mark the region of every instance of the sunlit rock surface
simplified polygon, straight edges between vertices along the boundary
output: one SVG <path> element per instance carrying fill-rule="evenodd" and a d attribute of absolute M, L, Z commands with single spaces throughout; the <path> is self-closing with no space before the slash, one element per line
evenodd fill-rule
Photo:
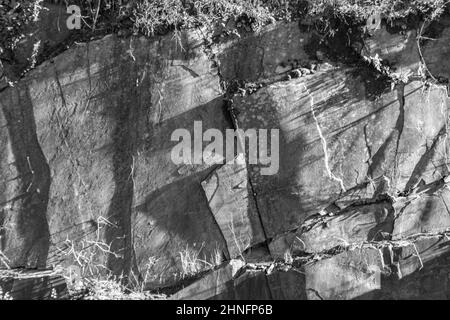
<path fill-rule="evenodd" d="M 0 268 L 80 268 L 86 276 L 111 272 L 143 282 L 145 288 L 173 293 L 173 299 L 390 299 L 450 297 L 448 265 L 450 220 L 449 216 L 448 97 L 444 84 L 427 86 L 415 78 L 374 94 L 360 67 L 311 56 L 310 35 L 299 29 L 298 23 L 274 24 L 255 34 L 246 34 L 206 46 L 199 30 L 183 31 L 180 44 L 169 35 L 150 39 L 106 37 L 89 43 L 77 44 L 29 73 L 14 87 L 0 92 Z M 225 129 L 279 129 L 279 170 L 273 175 L 261 174 L 267 165 L 249 163 L 248 152 L 233 163 L 174 164 L 170 154 L 177 142 L 170 139 L 175 129 L 185 128 L 194 139 L 194 121 L 201 121 L 203 131 L 214 128 L 225 134 Z M 399 33 L 384 27 L 374 33 L 360 55 L 370 57 L 377 55 L 397 67 L 418 72 L 423 58 L 434 75 L 448 77 L 446 37 L 449 29 L 444 19 L 436 41 L 424 41 L 419 55 L 415 30 Z M 230 92 L 226 86 L 234 79 L 248 83 L 252 89 Z"/>

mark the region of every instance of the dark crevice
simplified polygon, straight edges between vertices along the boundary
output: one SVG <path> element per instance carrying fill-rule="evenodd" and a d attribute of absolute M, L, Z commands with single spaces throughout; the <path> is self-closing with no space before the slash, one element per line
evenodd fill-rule
<path fill-rule="evenodd" d="M 394 167 L 393 180 L 394 180 L 391 186 L 392 190 L 391 189 L 392 194 L 396 194 L 396 190 L 395 190 L 399 176 L 398 170 L 399 160 L 398 158 L 399 154 L 400 144 L 404 128 L 405 122 L 405 85 L 403 84 L 397 86 L 398 99 L 399 103 L 399 115 L 395 127 L 396 132 L 397 130 L 397 135 L 395 151 L 395 155 L 393 167 Z"/>
<path fill-rule="evenodd" d="M 380 181 L 375 191 L 374 197 L 377 197 L 386 192 L 392 196 L 396 194 L 396 189 L 398 170 L 398 155 L 400 147 L 401 137 L 403 132 L 405 119 L 405 100 L 404 85 L 402 84 L 397 86 L 397 92 L 398 96 L 397 100 L 399 104 L 399 113 L 394 130 L 387 138 L 381 146 L 373 156 L 372 158 L 372 162 L 368 170 L 368 176 Z M 391 172 L 385 172 L 383 165 L 387 160 L 390 164 L 389 168 L 392 168 Z"/>
<path fill-rule="evenodd" d="M 269 239 L 268 234 L 265 228 L 259 207 L 258 203 L 257 194 L 254 187 L 251 179 L 249 175 L 248 180 L 248 181 L 252 195 L 255 205 L 256 210 L 261 227 L 265 239 L 266 239 L 265 243 L 268 251 L 269 251 L 268 243 Z M 237 116 L 233 107 L 233 97 L 232 99 L 233 93 L 227 93 L 226 103 L 225 107 L 232 121 L 233 127 L 236 131 L 239 128 L 238 123 Z M 248 163 L 247 165 L 247 169 L 249 172 Z"/>
<path fill-rule="evenodd" d="M 214 55 L 210 54 L 208 45 L 205 42 L 205 53 L 214 64 L 217 68 L 217 75 L 218 75 L 221 87 L 224 92 L 223 107 L 222 109 L 224 113 L 225 119 L 231 128 L 237 131 L 238 127 L 238 123 L 236 111 L 233 106 L 233 97 L 242 84 L 241 82 L 237 81 L 233 81 L 229 82 L 225 80 L 223 76 L 221 71 L 220 64 L 216 59 Z M 250 176 L 249 175 L 247 179 L 249 186 L 249 190 L 253 199 L 255 206 L 256 211 L 263 235 L 265 240 L 262 244 L 258 243 L 242 252 L 241 255 L 251 251 L 253 247 L 255 247 L 263 245 L 266 251 L 269 252 L 269 248 L 268 244 L 269 240 L 267 233 L 265 229 L 258 204 L 257 195 L 253 186 Z M 246 160 L 247 167 L 247 171 L 249 172 L 248 167 L 247 161 Z M 222 231 L 221 233 L 225 241 Z"/>

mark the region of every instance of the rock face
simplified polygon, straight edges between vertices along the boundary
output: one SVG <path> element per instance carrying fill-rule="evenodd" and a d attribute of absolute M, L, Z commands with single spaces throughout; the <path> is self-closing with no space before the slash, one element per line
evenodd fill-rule
<path fill-rule="evenodd" d="M 432 89 L 424 96 L 420 83 L 414 83 L 385 94 L 374 102 L 364 99 L 364 84 L 351 76 L 351 70 L 337 68 L 330 70 L 319 71 L 313 75 L 269 86 L 246 98 L 237 101 L 238 119 L 241 128 L 278 128 L 280 132 L 280 169 L 277 175 L 260 176 L 260 165 L 250 166 L 250 178 L 254 185 L 264 225 L 270 237 L 298 226 L 305 218 L 324 209 L 334 202 L 344 207 L 352 202 L 370 199 L 387 192 L 395 194 L 407 189 L 418 179 L 415 171 L 420 171 L 420 178 L 430 183 L 446 174 L 446 167 L 431 172 L 418 166 L 430 166 L 419 159 L 427 155 L 427 141 L 439 140 L 433 148 L 446 148 L 446 140 L 440 138 L 445 131 L 447 107 L 447 95 L 442 89 Z M 445 163 L 445 156 L 434 154 L 435 161 Z"/>
<path fill-rule="evenodd" d="M 181 273 L 182 258 L 211 260 L 216 252 L 221 256 L 224 249 L 224 241 L 210 211 L 200 183 L 215 168 L 210 166 L 176 166 L 170 159 L 171 148 L 176 144 L 170 140 L 171 132 L 177 128 L 190 127 L 194 120 L 204 120 L 202 125 L 223 130 L 228 126 L 222 107 L 217 71 L 202 51 L 200 40 L 193 35 L 187 35 L 185 46 L 192 48 L 189 52 L 179 49 L 169 37 L 156 41 L 140 39 L 121 40 L 109 37 L 95 43 L 84 44 L 59 56 L 55 60 L 41 66 L 18 87 L 4 92 L 1 101 L 4 116 L 3 129 L 9 136 L 4 141 L 3 147 L 13 149 L 3 157 L 4 167 L 13 169 L 2 171 L 5 181 L 11 181 L 4 193 L 5 202 L 14 206 L 5 213 L 6 242 L 4 251 L 14 266 L 21 267 L 31 263 L 40 266 L 56 264 L 79 251 L 84 252 L 94 265 L 106 265 L 117 274 L 135 272 L 157 275 L 158 279 L 147 278 L 149 283 L 168 283 Z M 22 231 L 19 239 L 17 233 L 28 226 L 33 232 Z M 34 206 L 36 214 L 29 213 L 28 206 Z M 201 269 L 204 265 L 194 265 L 193 272 Z M 25 194 L 21 203 L 13 198 Z M 16 173 L 14 162 L 22 164 Z M 27 141 L 18 140 L 24 136 L 31 136 Z M 37 204 L 32 203 L 34 196 L 40 200 Z M 36 229 L 40 225 L 47 233 Z M 23 215 L 22 221 L 15 221 Z"/>
<path fill-rule="evenodd" d="M 23 300 L 46 300 L 51 299 L 56 300 L 69 298 L 69 294 L 67 288 L 65 280 L 62 276 L 56 275 L 52 272 L 38 272 L 34 271 L 13 273 L 15 272 L 2 271 L 0 274 L 1 275 L 0 284 L 0 299 Z"/>
<path fill-rule="evenodd" d="M 173 298 L 218 299 L 395 299 L 428 297 L 449 298 L 447 261 L 450 248 L 447 233 L 450 229 L 448 177 L 448 94 L 443 85 L 425 86 L 422 81 L 412 80 L 380 93 L 376 99 L 371 98 L 367 81 L 363 81 L 359 67 L 332 61 L 315 61 L 307 49 L 311 34 L 301 32 L 297 22 L 271 25 L 257 34 L 249 34 L 207 46 L 199 29 L 183 32 L 180 44 L 169 35 L 150 39 L 109 37 L 77 45 L 34 69 L 14 87 L 1 91 L 0 96 L 0 267 L 11 268 L 78 267 L 85 276 L 112 273 L 143 282 L 147 290 L 182 288 Z M 238 128 L 237 140 L 245 143 L 248 130 L 279 129 L 279 170 L 273 175 L 261 174 L 267 165 L 250 163 L 248 151 L 230 163 L 196 162 L 177 164 L 172 159 L 172 149 L 180 142 L 171 136 L 176 129 L 186 129 L 193 141 L 198 138 L 193 124 L 201 120 L 202 132 L 214 128 L 225 135 L 227 129 Z M 420 55 L 409 53 L 416 44 L 414 33 L 391 34 L 384 28 L 372 36 L 363 55 L 377 54 L 395 65 L 416 70 L 422 62 Z M 445 57 L 445 45 L 440 41 L 425 43 L 422 53 L 434 71 L 437 57 Z M 232 97 L 226 85 L 236 79 L 256 89 Z M 193 158 L 201 156 L 201 150 L 194 148 Z M 314 68 L 293 69 L 315 64 Z M 449 72 L 444 64 L 443 77 Z"/>
<path fill-rule="evenodd" d="M 252 196 L 252 191 L 248 179 L 248 175 L 244 156 L 241 153 L 241 157 L 230 163 L 228 163 L 216 170 L 205 180 L 202 183 L 211 211 L 223 235 L 231 258 L 239 257 L 245 250 L 265 241 L 265 237 L 254 200 Z"/>

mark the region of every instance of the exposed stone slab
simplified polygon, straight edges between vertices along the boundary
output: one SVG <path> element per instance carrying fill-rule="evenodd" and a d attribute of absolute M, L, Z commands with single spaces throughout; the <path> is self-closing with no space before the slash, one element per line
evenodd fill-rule
<path fill-rule="evenodd" d="M 399 24 L 394 28 L 384 25 L 378 30 L 372 32 L 371 36 L 366 39 L 361 54 L 366 57 L 378 57 L 391 66 L 392 71 L 401 74 L 412 76 L 430 76 L 429 71 L 435 79 L 444 80 L 450 78 L 450 65 L 448 65 L 446 57 L 448 56 L 449 52 L 447 41 L 450 34 L 450 19 L 444 16 L 421 29 L 422 25 L 415 29 L 409 29 L 405 24 L 402 28 Z M 421 37 L 419 42 L 418 40 L 419 35 Z M 422 34 L 418 34 L 421 30 Z"/>
<path fill-rule="evenodd" d="M 370 37 L 364 41 L 365 44 L 362 53 L 364 57 L 375 57 L 376 55 L 383 60 L 388 62 L 400 71 L 407 72 L 408 69 L 413 73 L 417 74 L 420 60 L 420 56 L 417 47 L 417 30 L 407 30 L 400 33 L 390 31 L 386 25 L 382 25 L 381 28 L 373 32 Z"/>
<path fill-rule="evenodd" d="M 112 35 L 91 43 L 77 45 L 31 72 L 18 84 L 0 94 L 0 224 L 0 250 L 8 258 L 0 262 L 23 267 L 73 264 L 73 253 L 82 251 L 99 274 L 108 268 L 117 274 L 139 273 L 151 289 L 175 285 L 185 278 L 199 275 L 267 239 L 273 258 L 283 258 L 293 250 L 315 253 L 341 245 L 382 239 L 392 231 L 392 207 L 384 203 L 341 209 L 361 200 L 367 203 L 383 193 L 397 199 L 394 237 L 397 241 L 418 233 L 441 233 L 449 228 L 448 189 L 403 199 L 396 197 L 448 175 L 448 97 L 444 87 L 424 88 L 419 80 L 399 86 L 371 101 L 357 70 L 323 64 L 315 74 L 299 72 L 301 78 L 268 86 L 249 96 L 233 99 L 240 129 L 280 129 L 280 171 L 273 176 L 263 176 L 259 165 L 220 166 L 208 164 L 174 164 L 170 156 L 172 147 L 178 142 L 169 139 L 174 129 L 185 128 L 193 135 L 193 121 L 202 121 L 204 130 L 214 128 L 223 132 L 232 126 L 223 108 L 221 81 L 241 80 L 256 81 L 286 72 L 308 59 L 304 46 L 308 39 L 295 22 L 270 26 L 259 32 L 212 46 L 217 64 L 208 55 L 200 32 L 194 30 L 181 34 L 182 50 L 170 35 L 164 37 L 119 39 Z M 209 273 L 175 296 L 182 298 L 276 299 L 280 298 L 341 299 L 369 297 L 384 287 L 379 278 L 384 265 L 381 249 L 363 248 L 350 250 L 308 265 L 305 277 L 295 271 L 266 273 L 262 271 L 248 271 L 239 276 L 235 267 L 226 266 Z M 421 275 L 426 266 L 449 252 L 446 237 L 428 236 L 424 239 L 395 242 L 391 264 L 398 267 L 399 281 L 414 279 L 428 281 L 429 274 Z M 384 28 L 368 41 L 369 55 L 377 54 L 403 68 L 416 66 L 416 33 L 391 34 Z M 424 56 L 434 74 L 447 75 L 443 39 L 423 45 Z M 302 234 L 296 231 L 307 218 L 332 205 L 337 205 L 339 215 L 327 218 Z M 258 248 L 252 259 L 267 260 L 264 249 Z M 433 278 L 423 287 L 430 288 L 441 278 Z M 42 286 L 28 279 L 25 287 Z M 442 284 L 440 292 L 448 292 L 447 284 Z"/>
<path fill-rule="evenodd" d="M 25 85 L 21 83 L 15 87 L 7 90 L 1 94 L 0 101 L 0 151 L 0 249 L 7 258 L 9 268 L 41 268 L 45 267 L 50 244 L 50 236 L 48 222 L 48 218 L 46 214 L 49 197 L 50 179 L 50 170 L 45 155 L 38 142 L 37 123 L 33 108 L 33 100 Z"/>
<path fill-rule="evenodd" d="M 435 78 L 441 80 L 450 79 L 450 66 L 447 58 L 450 53 L 448 46 L 448 39 L 450 36 L 450 21 L 449 17 L 443 17 L 432 27 L 436 27 L 429 36 L 432 40 L 422 39 L 421 44 L 422 48 L 421 48 L 426 66 Z"/>
<path fill-rule="evenodd" d="M 285 271 L 277 270 L 270 274 L 263 271 L 248 271 L 234 280 L 232 285 L 229 290 L 213 298 L 215 299 L 220 300 L 305 300 L 306 298 L 304 274 L 291 270 Z"/>
<path fill-rule="evenodd" d="M 272 296 L 268 281 L 264 272 L 260 271 L 252 272 L 247 271 L 229 283 L 229 287 L 225 290 L 216 296 L 212 297 L 213 300 L 272 300 Z"/>
<path fill-rule="evenodd" d="M 205 300 L 210 299 L 228 290 L 232 284 L 231 282 L 236 274 L 244 264 L 229 263 L 224 266 L 216 270 L 210 272 L 192 284 L 174 294 L 170 299 L 177 300 Z"/>
<path fill-rule="evenodd" d="M 280 129 L 279 155 L 280 167 L 278 174 L 266 176 L 260 174 L 261 165 L 250 165 L 249 169 L 264 227 L 269 237 L 297 228 L 305 218 L 322 210 L 336 201 L 340 207 L 345 207 L 357 200 L 371 199 L 378 194 L 387 193 L 396 194 L 409 188 L 422 179 L 428 183 L 441 178 L 446 172 L 446 156 L 442 151 L 448 143 L 443 137 L 446 127 L 447 101 L 447 97 L 443 88 L 433 88 L 427 92 L 423 91 L 420 82 L 414 82 L 403 88 L 399 87 L 393 92 L 386 93 L 374 102 L 366 99 L 364 85 L 353 76 L 351 70 L 336 68 L 298 79 L 269 86 L 248 97 L 236 99 L 235 106 L 240 129 Z M 436 164 L 440 164 L 434 171 L 429 168 Z"/>
<path fill-rule="evenodd" d="M 230 257 L 234 258 L 240 255 L 247 249 L 259 243 L 265 241 L 264 233 L 257 212 L 252 191 L 248 181 L 248 175 L 244 155 L 240 154 L 234 161 L 225 164 L 221 167 L 213 172 L 202 184 L 204 190 L 210 207 L 216 221 L 225 239 Z"/>
<path fill-rule="evenodd" d="M 409 300 L 413 299 L 428 300 L 448 300 L 450 297 L 450 271 L 448 267 L 450 260 L 449 254 L 447 253 L 433 259 L 424 264 L 423 268 L 407 276 L 405 276 L 400 279 L 392 277 L 383 280 L 382 291 L 377 295 L 377 299 L 390 300 Z"/>
<path fill-rule="evenodd" d="M 450 230 L 450 214 L 449 210 L 450 200 L 450 192 L 446 186 L 437 191 L 415 195 L 414 194 L 408 199 L 406 199 L 396 207 L 397 217 L 395 221 L 395 227 L 393 233 L 393 239 L 396 240 L 420 234 L 432 234 L 441 233 Z"/>
<path fill-rule="evenodd" d="M 297 235 L 301 240 L 303 247 L 303 251 L 310 252 L 319 252 L 330 249 L 339 245 L 344 246 L 354 243 L 360 243 L 388 238 L 392 232 L 394 220 L 394 211 L 391 204 L 385 202 L 377 204 L 363 206 L 353 207 L 340 213 L 338 216 L 328 218 L 314 226 L 309 230 L 301 234 Z"/>
<path fill-rule="evenodd" d="M 2 292 L 0 295 L 0 300 L 2 297 L 9 297 L 14 300 L 33 300 L 68 299 L 69 297 L 65 280 L 62 276 L 51 274 L 51 272 L 27 271 L 20 271 L 16 273 L 12 270 L 0 272 L 0 288 Z"/>
<path fill-rule="evenodd" d="M 449 241 L 442 237 L 424 237 L 405 245 L 393 247 L 391 252 L 388 246 L 379 249 L 370 246 L 352 247 L 345 251 L 331 256 L 326 256 L 308 263 L 299 272 L 294 268 L 288 268 L 284 271 L 276 268 L 269 273 L 270 268 L 263 270 L 247 270 L 243 273 L 236 273 L 231 277 L 232 267 L 228 266 L 213 272 L 176 294 L 173 299 L 198 299 L 258 299 L 262 300 L 283 299 L 339 300 L 360 299 L 413 299 L 424 298 L 428 299 L 445 298 L 450 294 L 448 280 L 448 270 Z M 219 292 L 212 289 L 219 288 Z M 417 246 L 417 251 L 412 246 Z"/>
<path fill-rule="evenodd" d="M 26 155 L 31 155 L 31 163 L 37 175 L 40 164 L 49 166 L 51 184 L 48 196 L 41 203 L 48 206 L 44 216 L 49 221 L 44 224 L 51 235 L 46 237 L 47 245 L 38 256 L 41 265 L 72 264 L 71 248 L 90 256 L 99 273 L 108 268 L 117 274 L 140 271 L 143 275 L 149 270 L 156 278 L 149 278 L 149 287 L 169 285 L 190 271 L 183 270 L 182 255 L 208 262 L 197 266 L 199 271 L 222 259 L 225 243 L 210 211 L 200 183 L 206 178 L 215 167 L 210 165 L 193 166 L 188 170 L 174 164 L 170 157 L 171 149 L 177 143 L 170 140 L 173 131 L 178 128 L 186 128 L 192 132 L 194 120 L 202 120 L 206 130 L 211 127 L 221 130 L 229 126 L 222 108 L 221 90 L 217 70 L 204 52 L 200 36 L 194 32 L 182 34 L 183 51 L 170 36 L 153 39 L 140 38 L 120 39 L 110 36 L 90 43 L 78 45 L 32 71 L 16 88 L 6 90 L 1 96 L 1 132 L 15 131 L 9 110 L 16 110 L 34 121 L 24 120 L 29 131 L 37 136 L 36 145 L 41 147 L 44 157 L 37 159 L 40 153 L 29 143 L 25 149 L 15 142 L 14 135 L 0 135 L 3 150 L 20 147 L 21 155 L 5 152 L 0 154 L 0 179 L 8 182 L 8 192 L 1 192 L 1 202 L 10 200 L 27 190 L 31 181 Z M 3 245 L 3 251 L 22 254 L 31 250 L 21 250 L 12 240 L 26 226 L 18 220 Z M 5 222 L 14 226 L 8 217 L 21 218 L 16 212 L 20 206 L 18 201 L 15 209 L 2 208 Z M 26 232 L 34 246 L 38 244 L 33 232 Z M 36 179 L 32 187 L 36 188 L 47 179 Z M 22 169 L 15 171 L 12 165 L 19 160 Z M 36 233 L 38 223 L 30 221 Z M 44 238 L 45 232 L 39 231 L 39 236 Z M 105 244 L 98 247 L 92 243 Z"/>
<path fill-rule="evenodd" d="M 307 295 L 305 288 L 305 275 L 300 271 L 291 269 L 287 271 L 277 271 L 267 276 L 272 298 L 274 300 L 306 300 Z"/>
<path fill-rule="evenodd" d="M 288 233 L 276 236 L 277 237 L 272 238 L 268 245 L 271 256 L 274 259 L 285 259 L 287 255 L 291 255 L 293 251 L 294 251 L 298 244 L 299 239 L 297 236 L 296 232 L 288 232 Z M 304 245 L 300 241 L 300 251 L 304 251 Z"/>
<path fill-rule="evenodd" d="M 305 287 L 305 279 L 304 274 L 291 270 L 284 271 L 280 270 L 275 270 L 269 274 L 261 270 L 247 270 L 240 273 L 234 274 L 230 265 L 229 265 L 210 273 L 191 285 L 183 289 L 170 298 L 173 299 L 184 299 L 195 300 L 200 299 L 223 300 L 281 300 L 285 299 L 292 300 L 303 300 L 306 298 Z"/>
<path fill-rule="evenodd" d="M 342 192 L 340 183 L 327 176 L 326 166 L 323 160 L 323 148 L 314 118 L 311 113 L 311 106 L 320 110 L 324 110 L 326 98 L 323 89 L 328 93 L 337 95 L 344 94 L 347 75 L 344 71 L 334 70 L 291 81 L 278 83 L 262 89 L 253 95 L 246 98 L 238 99 L 235 104 L 238 114 L 238 122 L 240 127 L 245 130 L 250 128 L 263 129 L 280 129 L 279 154 L 280 166 L 278 174 L 271 176 L 260 176 L 258 165 L 249 165 L 250 175 L 257 197 L 258 205 L 261 209 L 263 223 L 269 237 L 290 229 L 298 225 L 310 214 L 316 213 L 340 196 Z M 340 169 L 340 165 L 351 161 L 341 161 L 344 154 L 339 153 L 336 157 L 331 156 L 327 167 Z M 359 103 L 349 104 L 343 102 L 344 106 L 333 108 L 330 103 L 329 107 L 338 112 L 356 107 L 364 114 L 365 107 Z M 367 171 L 367 165 L 361 160 L 353 169 L 358 170 L 363 178 L 363 172 Z M 346 181 L 355 181 L 356 171 L 352 171 L 348 176 L 336 171 L 336 175 L 340 177 L 346 176 Z M 355 151 L 346 155 L 358 158 L 359 154 Z M 320 127 L 326 128 L 325 119 L 321 118 Z M 364 140 L 360 140 L 362 152 L 364 152 Z M 333 147 L 329 145 L 330 155 L 334 154 Z M 342 119 L 341 125 L 345 126 L 346 119 Z M 330 100 L 334 100 L 331 95 L 326 94 Z M 353 92 L 362 92 L 356 88 Z M 348 122 L 353 118 L 349 115 Z"/>
<path fill-rule="evenodd" d="M 450 79 L 450 66 L 446 58 L 450 52 L 447 43 L 450 33 L 450 20 L 448 16 L 444 15 L 437 20 L 430 24 L 421 25 L 414 29 L 401 30 L 397 26 L 396 30 L 387 31 L 385 26 L 374 33 L 365 43 L 365 50 L 361 53 L 366 56 L 373 56 L 378 53 L 381 58 L 390 64 L 396 73 L 407 73 L 411 70 L 411 75 L 418 76 L 416 75 L 431 77 L 443 83 Z M 420 30 L 423 34 L 418 34 Z M 417 40 L 420 36 L 420 41 Z"/>
<path fill-rule="evenodd" d="M 381 288 L 381 272 L 384 266 L 383 257 L 379 250 L 370 248 L 364 248 L 346 251 L 330 258 L 321 260 L 305 266 L 306 286 L 307 297 L 311 300 L 341 300 L 354 299 L 363 296 L 367 297 L 370 293 Z"/>
<path fill-rule="evenodd" d="M 394 254 L 394 262 L 396 262 L 398 266 L 398 276 L 400 279 L 410 275 L 424 268 L 426 264 L 450 252 L 450 242 L 445 236 L 430 236 L 406 242 L 404 246 L 395 249 Z"/>

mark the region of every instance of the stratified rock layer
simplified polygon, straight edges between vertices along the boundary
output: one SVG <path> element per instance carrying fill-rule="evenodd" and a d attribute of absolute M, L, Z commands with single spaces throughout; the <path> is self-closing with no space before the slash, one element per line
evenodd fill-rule
<path fill-rule="evenodd" d="M 110 272 L 143 282 L 146 289 L 181 290 L 172 297 L 178 299 L 353 299 L 449 298 L 447 233 L 450 229 L 448 181 L 448 97 L 446 87 L 411 79 L 382 92 L 374 99 L 368 80 L 363 78 L 361 66 L 345 65 L 335 61 L 316 61 L 311 58 L 310 34 L 301 32 L 297 22 L 272 25 L 255 34 L 244 34 L 207 47 L 199 29 L 183 32 L 179 44 L 171 36 L 121 39 L 113 36 L 77 45 L 32 71 L 14 87 L 0 92 L 0 266 L 7 268 L 39 268 L 59 266 L 78 269 L 85 277 Z M 229 163 L 196 162 L 175 164 L 171 150 L 180 142 L 171 135 L 177 129 L 185 129 L 194 147 L 193 158 L 202 160 L 201 148 L 209 142 L 194 146 L 202 138 L 194 128 L 194 122 L 201 123 L 200 135 L 208 129 L 241 129 L 237 139 L 244 143 L 247 129 L 279 129 L 279 169 L 274 175 L 263 175 L 266 165 L 250 163 L 248 152 Z M 442 41 L 423 43 L 422 56 L 411 51 L 417 44 L 415 31 L 391 35 L 384 26 L 372 36 L 362 54 L 392 61 L 392 65 L 417 72 L 425 59 L 433 73 L 446 53 Z M 250 85 L 232 96 L 225 86 L 235 79 Z M 444 63 L 438 75 L 445 77 L 449 71 Z"/>

